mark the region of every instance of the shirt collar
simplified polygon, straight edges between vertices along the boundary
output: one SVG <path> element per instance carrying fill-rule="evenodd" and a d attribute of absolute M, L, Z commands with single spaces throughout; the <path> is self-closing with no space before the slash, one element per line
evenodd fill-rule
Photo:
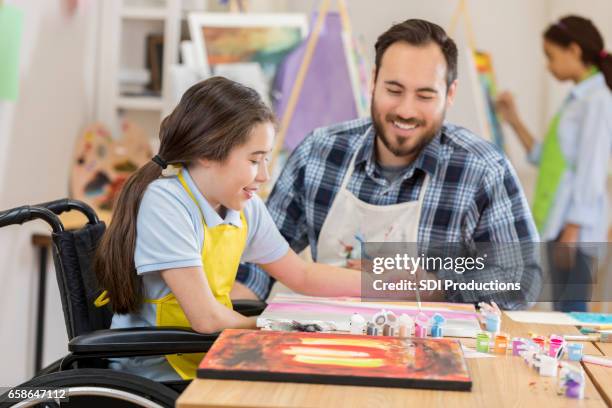
<path fill-rule="evenodd" d="M 417 158 L 407 167 L 406 172 L 402 178 L 407 178 L 412 177 L 415 169 L 423 170 L 431 176 L 434 175 L 438 162 L 439 152 L 442 148 L 441 141 L 443 134 L 443 128 L 436 135 L 423 149 Z M 372 177 L 376 168 L 375 151 L 375 144 L 376 134 L 374 126 L 370 126 L 362 136 L 363 140 L 362 144 L 356 155 L 355 162 L 355 166 L 364 165 L 367 174 Z"/>
<path fill-rule="evenodd" d="M 593 75 L 583 80 L 577 84 L 571 89 L 570 93 L 571 97 L 578 99 L 590 94 L 591 92 L 604 86 L 606 86 L 604 76 L 602 72 L 598 72 Z"/>
<path fill-rule="evenodd" d="M 225 219 L 222 219 L 220 215 L 216 212 L 202 194 L 191 177 L 187 169 L 183 168 L 182 172 L 186 183 L 192 192 L 203 215 L 207 227 L 211 228 L 223 224 L 230 224 L 240 228 L 242 227 L 242 222 L 240 218 L 240 212 L 232 209 L 226 209 Z"/>

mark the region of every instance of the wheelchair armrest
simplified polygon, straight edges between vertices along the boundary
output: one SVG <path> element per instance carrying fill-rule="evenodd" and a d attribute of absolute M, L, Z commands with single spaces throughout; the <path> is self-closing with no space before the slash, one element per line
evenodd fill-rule
<path fill-rule="evenodd" d="M 107 329 L 96 331 L 75 337 L 68 343 L 68 349 L 75 355 L 85 354 L 90 355 L 94 354 L 100 357 L 112 357 L 158 355 L 184 353 L 207 352 L 217 338 L 220 333 L 204 334 L 198 333 L 188 329 L 175 327 L 141 327 L 137 328 Z"/>
<path fill-rule="evenodd" d="M 245 316 L 257 316 L 261 314 L 268 305 L 263 301 L 258 300 L 242 299 L 232 301 L 233 307 L 235 311 Z"/>

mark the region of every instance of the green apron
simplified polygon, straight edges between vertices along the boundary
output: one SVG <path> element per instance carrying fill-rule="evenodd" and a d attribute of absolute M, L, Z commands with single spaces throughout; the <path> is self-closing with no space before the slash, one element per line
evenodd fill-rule
<path fill-rule="evenodd" d="M 543 233 L 547 221 L 554 203 L 555 196 L 563 175 L 567 168 L 568 164 L 563 154 L 558 137 L 558 129 L 562 111 L 560 111 L 554 117 L 551 122 L 543 144 L 540 160 L 539 172 L 536 187 L 533 208 L 534 221 L 539 232 Z M 585 79 L 589 78 L 598 73 L 599 71 L 596 67 L 592 67 L 589 71 Z"/>
<path fill-rule="evenodd" d="M 563 175 L 567 167 L 567 163 L 562 151 L 558 136 L 558 128 L 561 115 L 561 111 L 555 115 L 550 124 L 547 134 L 543 143 L 538 176 L 537 180 L 533 210 L 534 221 L 539 232 L 542 233 L 554 202 L 557 190 Z"/>

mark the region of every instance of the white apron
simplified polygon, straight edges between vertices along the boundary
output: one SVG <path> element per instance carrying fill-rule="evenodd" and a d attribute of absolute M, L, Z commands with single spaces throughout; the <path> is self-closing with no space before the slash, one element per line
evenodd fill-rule
<path fill-rule="evenodd" d="M 356 152 L 352 158 L 340 188 L 327 215 L 321 230 L 317 246 L 317 262 L 345 267 L 347 259 L 357 259 L 361 257 L 361 242 L 401 242 L 416 243 L 418 236 L 418 227 L 426 189 L 430 180 L 427 174 L 422 186 L 418 200 L 402 203 L 382 206 L 370 204 L 360 200 L 346 188 L 353 173 L 356 156 Z"/>

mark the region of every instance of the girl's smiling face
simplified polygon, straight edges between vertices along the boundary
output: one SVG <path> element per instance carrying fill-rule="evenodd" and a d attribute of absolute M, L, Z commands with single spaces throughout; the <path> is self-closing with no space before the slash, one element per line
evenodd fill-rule
<path fill-rule="evenodd" d="M 267 166 L 268 162 L 268 157 L 273 147 L 275 131 L 272 122 L 257 123 L 252 127 L 247 142 L 231 150 L 228 157 L 223 161 L 200 160 L 200 164 L 205 168 L 207 181 L 205 188 L 202 192 L 209 203 L 217 212 L 221 211 L 223 207 L 239 211 L 243 209 L 247 201 L 253 197 L 263 183 L 270 179 Z"/>

